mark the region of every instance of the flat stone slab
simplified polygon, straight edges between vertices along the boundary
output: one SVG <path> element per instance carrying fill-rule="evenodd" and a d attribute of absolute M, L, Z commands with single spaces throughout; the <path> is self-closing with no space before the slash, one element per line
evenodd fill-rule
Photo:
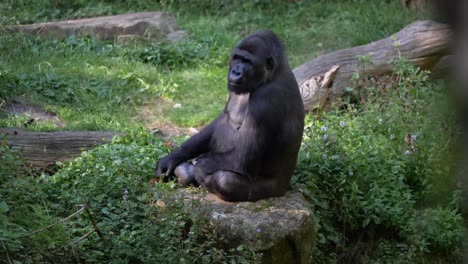
<path fill-rule="evenodd" d="M 169 41 L 180 40 L 185 36 L 185 32 L 180 30 L 172 14 L 164 12 L 140 12 L 134 13 L 80 19 L 22 25 L 9 27 L 9 29 L 15 30 L 30 34 L 38 35 L 42 37 L 63 39 L 73 35 L 90 35 L 103 40 L 115 39 L 119 36 L 135 36 L 135 38 L 141 38 L 154 40 Z"/>
<path fill-rule="evenodd" d="M 242 243 L 262 253 L 262 263 L 311 263 L 311 259 L 316 237 L 316 225 L 313 215 L 301 193 L 297 191 L 290 191 L 283 196 L 266 199 L 255 202 L 238 202 L 234 203 L 224 201 L 212 194 L 200 189 L 190 188 L 186 189 L 178 189 L 177 193 L 183 197 L 187 209 L 192 211 L 196 208 L 202 208 L 198 211 L 204 212 L 217 229 L 226 237 L 232 247 Z"/>

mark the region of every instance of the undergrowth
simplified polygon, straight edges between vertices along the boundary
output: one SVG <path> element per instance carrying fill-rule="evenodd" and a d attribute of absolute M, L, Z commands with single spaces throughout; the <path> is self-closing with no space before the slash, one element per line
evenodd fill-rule
<path fill-rule="evenodd" d="M 319 223 L 319 231 L 314 260 L 320 263 L 440 263 L 461 261 L 462 219 L 459 208 L 461 200 L 456 175 L 455 141 L 459 136 L 455 124 L 455 117 L 448 106 L 446 84 L 430 81 L 427 73 L 411 66 L 404 59 L 395 62 L 395 73 L 391 76 L 355 76 L 343 101 L 336 106 L 338 110 L 329 112 L 318 118 L 308 116 L 299 163 L 293 181 L 309 201 Z"/>
<path fill-rule="evenodd" d="M 63 167 L 52 176 L 44 175 L 36 179 L 26 176 L 14 175 L 21 163 L 5 143 L 0 145 L 1 154 L 3 158 L 0 177 L 1 186 L 0 195 L 0 263 L 9 263 L 15 261 L 30 263 L 99 263 L 103 262 L 122 263 L 254 263 L 259 257 L 249 249 L 242 246 L 230 248 L 223 237 L 204 216 L 202 209 L 194 205 L 189 210 L 183 210 L 184 202 L 173 195 L 175 183 L 160 183 L 152 181 L 155 159 L 168 151 L 166 143 L 145 132 L 134 131 L 125 137 L 116 139 L 111 143 L 83 153 L 80 157 L 68 164 L 59 165 Z"/>
<path fill-rule="evenodd" d="M 269 27 L 282 38 L 288 51 L 290 64 L 295 67 L 321 54 L 370 42 L 390 35 L 417 18 L 428 18 L 427 14 L 415 14 L 401 9 L 398 1 L 286 1 L 266 0 L 245 2 L 239 1 L 100 1 L 96 0 L 62 1 L 6 1 L 0 3 L 0 25 L 6 25 L 151 10 L 165 10 L 174 13 L 180 26 L 189 34 L 181 43 L 143 42 L 136 45 L 122 46 L 88 37 L 70 37 L 64 40 L 48 40 L 0 30 L 0 127 L 20 127 L 30 118 L 27 114 L 18 116 L 7 113 L 6 106 L 20 99 L 57 114 L 64 126 L 38 121 L 27 127 L 34 130 L 127 130 L 128 136 L 86 152 L 70 163 L 58 165 L 59 169 L 55 175 L 30 175 L 15 151 L 3 140 L 0 145 L 0 262 L 46 263 L 105 262 L 130 263 L 254 263 L 259 257 L 246 247 L 228 248 L 225 240 L 196 210 L 190 214 L 184 211 L 181 201 L 173 200 L 174 183 L 154 183 L 152 178 L 155 161 L 170 150 L 165 142 L 136 127 L 148 127 L 147 123 L 159 125 L 200 126 L 210 121 L 221 111 L 226 98 L 225 78 L 228 55 L 235 43 L 253 31 Z M 306 197 L 319 225 L 314 258 L 314 263 L 461 263 L 460 245 L 463 230 L 460 212 L 459 180 L 455 178 L 456 119 L 449 106 L 445 83 L 429 79 L 428 73 L 410 66 L 402 59 L 395 61 L 395 73 L 390 76 L 362 76 L 358 71 L 350 81 L 342 100 L 335 109 L 324 114 L 308 116 L 300 156 L 293 183 Z M 143 110 L 157 113 L 149 118 Z"/>
<path fill-rule="evenodd" d="M 461 242 L 463 232 L 459 186 L 456 178 L 454 149 L 458 133 L 455 128 L 455 118 L 449 107 L 444 83 L 430 81 L 427 72 L 416 69 L 401 60 L 397 62 L 395 74 L 387 77 L 356 76 L 350 81 L 349 96 L 336 106 L 336 110 L 317 116 L 308 116 L 299 160 L 292 184 L 302 192 L 309 203 L 318 224 L 318 233 L 314 257 L 314 263 L 461 263 Z M 152 180 L 155 161 L 170 150 L 169 144 L 139 129 L 124 137 L 86 152 L 70 163 L 60 164 L 58 173 L 33 178 L 21 172 L 22 163 L 4 141 L 0 146 L 2 153 L 0 204 L 1 227 L 0 232 L 0 253 L 10 260 L 41 262 L 112 262 L 137 263 L 141 262 L 190 263 L 222 262 L 251 263 L 259 258 L 246 247 L 227 248 L 222 234 L 217 233 L 197 209 L 189 213 L 183 210 L 182 202 L 174 198 L 174 183 L 157 183 Z M 66 218 L 78 211 L 77 215 Z"/>

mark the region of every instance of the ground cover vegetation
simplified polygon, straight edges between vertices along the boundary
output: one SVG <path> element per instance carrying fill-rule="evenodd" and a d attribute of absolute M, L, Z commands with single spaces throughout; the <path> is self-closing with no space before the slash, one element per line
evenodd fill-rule
<path fill-rule="evenodd" d="M 260 257 L 247 247 L 228 248 L 222 234 L 216 233 L 202 216 L 189 218 L 180 201 L 170 199 L 175 183 L 154 183 L 152 179 L 156 160 L 184 140 L 185 136 L 158 138 L 148 132 L 151 128 L 166 127 L 177 128 L 200 127 L 212 120 L 222 108 L 226 98 L 226 72 L 229 52 L 238 41 L 254 30 L 268 27 L 284 39 L 293 68 L 321 54 L 370 42 L 390 35 L 416 19 L 431 18 L 430 14 L 416 14 L 402 9 L 397 1 L 200 1 L 18 1 L 0 1 L 0 25 L 37 22 L 70 18 L 153 10 L 166 10 L 174 13 L 180 26 L 189 33 L 186 41 L 174 44 L 144 42 L 128 46 L 120 46 L 90 38 L 71 37 L 64 40 L 48 40 L 0 30 L 0 127 L 21 127 L 31 116 L 9 114 L 4 107 L 17 98 L 56 114 L 62 123 L 34 121 L 27 129 L 44 131 L 63 130 L 104 130 L 125 131 L 127 135 L 110 143 L 88 151 L 72 162 L 58 165 L 56 174 L 30 175 L 15 151 L 2 140 L 0 146 L 0 263 L 51 263 L 92 262 L 139 263 L 254 263 Z M 350 81 L 346 95 L 331 111 L 308 116 L 299 161 L 292 185 L 305 195 L 318 221 L 318 234 L 314 257 L 315 263 L 461 263 L 460 247 L 463 230 L 458 181 L 456 177 L 456 140 L 459 133 L 444 80 L 429 79 L 429 73 L 413 67 L 401 58 L 394 61 L 395 71 L 392 76 L 364 76 L 357 72 Z M 360 63 L 370 63 L 364 56 Z"/>

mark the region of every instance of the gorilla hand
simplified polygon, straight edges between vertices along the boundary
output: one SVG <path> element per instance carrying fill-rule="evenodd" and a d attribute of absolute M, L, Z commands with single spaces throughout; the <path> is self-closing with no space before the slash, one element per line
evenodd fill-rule
<path fill-rule="evenodd" d="M 162 158 L 158 161 L 155 173 L 155 176 L 158 177 L 162 175 L 171 178 L 174 176 L 174 172 L 177 166 L 183 162 L 186 161 L 181 157 L 180 157 L 174 153 L 172 153 Z"/>

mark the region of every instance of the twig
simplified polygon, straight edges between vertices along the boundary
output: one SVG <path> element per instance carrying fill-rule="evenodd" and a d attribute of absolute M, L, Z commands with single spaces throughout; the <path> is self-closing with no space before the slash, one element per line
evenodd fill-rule
<path fill-rule="evenodd" d="M 85 239 L 93 233 L 95 232 L 95 230 L 91 230 L 91 231 L 87 233 L 81 237 L 77 239 L 72 241 L 64 247 L 68 247 L 78 243 Z"/>
<path fill-rule="evenodd" d="M 3 240 L 0 240 L 0 241 L 2 244 L 2 245 L 6 252 L 6 256 L 9 264 L 12 264 L 12 262 L 9 255 L 8 251 L 6 247 L 6 245 L 5 245 Z"/>
<path fill-rule="evenodd" d="M 86 211 L 86 212 L 89 217 L 96 232 L 101 239 L 105 240 L 102 234 L 97 226 L 96 222 L 93 217 L 90 211 L 89 212 L 89 208 L 87 204 L 86 203 L 83 207 Z"/>
<path fill-rule="evenodd" d="M 55 223 L 40 229 L 27 234 L 16 237 L 14 238 L 17 239 L 27 237 L 44 231 L 54 226 L 67 221 L 75 216 L 79 214 L 84 210 L 86 209 L 86 206 L 84 205 L 80 205 L 82 206 L 78 211 L 67 217 Z"/>

